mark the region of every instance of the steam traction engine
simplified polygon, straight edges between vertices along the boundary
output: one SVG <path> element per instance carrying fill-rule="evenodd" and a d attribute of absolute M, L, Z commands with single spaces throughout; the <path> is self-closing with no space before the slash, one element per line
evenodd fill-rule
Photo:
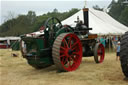
<path fill-rule="evenodd" d="M 84 19 L 84 23 L 80 22 L 82 21 L 77 21 L 77 23 L 76 27 L 71 27 L 67 25 L 65 25 L 63 26 L 59 20 L 60 19 L 54 18 L 56 17 L 49 18 L 41 28 L 39 32 L 32 33 L 23 35 L 21 37 L 21 50 L 23 57 L 27 59 L 28 63 L 29 64 L 35 68 L 39 69 L 42 68 L 50 66 L 54 64 L 57 68 L 58 70 L 65 71 L 72 71 L 76 70 L 79 66 L 81 62 L 82 58 L 82 56 L 86 57 L 93 56 L 96 63 L 102 63 L 104 59 L 105 51 L 104 47 L 101 43 L 97 43 L 96 38 L 97 40 L 97 34 L 92 34 L 88 31 L 93 29 L 91 28 L 89 28 L 88 25 L 88 9 L 83 9 Z"/>

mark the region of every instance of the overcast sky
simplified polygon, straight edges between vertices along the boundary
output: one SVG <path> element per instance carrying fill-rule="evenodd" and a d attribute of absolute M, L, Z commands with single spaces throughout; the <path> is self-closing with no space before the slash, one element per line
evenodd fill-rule
<path fill-rule="evenodd" d="M 26 13 L 30 10 L 35 11 L 37 15 L 40 15 L 46 13 L 50 11 L 53 11 L 54 7 L 55 8 L 59 9 L 57 10 L 61 12 L 67 11 L 73 8 L 77 8 L 81 9 L 83 8 L 85 4 L 85 0 L 0 0 L 0 20 L 1 18 L 0 23 L 1 25 L 4 21 L 5 19 L 6 21 L 8 14 L 9 16 L 9 12 L 11 12 L 15 15 L 13 16 L 18 16 L 18 14 L 28 14 Z M 101 7 L 107 7 L 110 3 L 113 0 L 86 0 L 87 2 L 86 4 L 88 5 L 86 6 L 90 8 L 95 5 L 99 5 Z"/>

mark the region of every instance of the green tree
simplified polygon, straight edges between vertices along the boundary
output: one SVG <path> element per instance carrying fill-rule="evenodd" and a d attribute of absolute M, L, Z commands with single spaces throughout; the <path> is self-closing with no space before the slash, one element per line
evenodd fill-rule
<path fill-rule="evenodd" d="M 52 11 L 55 13 L 58 13 L 58 10 L 56 8 Z"/>
<path fill-rule="evenodd" d="M 92 7 L 96 10 L 104 11 L 103 10 L 103 8 L 101 8 L 97 5 L 96 5 Z"/>
<path fill-rule="evenodd" d="M 36 15 L 34 11 L 28 11 L 27 17 L 29 22 L 31 23 L 29 24 L 33 24 L 34 23 L 36 19 Z"/>
<path fill-rule="evenodd" d="M 127 26 L 128 26 L 128 7 L 126 7 L 121 13 L 120 17 L 119 18 L 120 22 L 121 22 Z"/>
<path fill-rule="evenodd" d="M 126 25 L 127 27 L 128 25 L 127 23 L 128 23 L 127 21 L 128 19 L 127 15 L 128 15 L 127 7 L 125 3 L 124 5 L 123 2 L 126 0 L 118 0 L 116 3 L 115 0 L 112 0 L 111 4 L 109 6 L 110 9 L 109 14 L 111 16 L 120 22 Z"/>

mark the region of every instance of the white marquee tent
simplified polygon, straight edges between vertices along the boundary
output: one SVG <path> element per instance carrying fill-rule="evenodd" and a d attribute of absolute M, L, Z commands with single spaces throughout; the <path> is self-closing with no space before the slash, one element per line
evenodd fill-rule
<path fill-rule="evenodd" d="M 124 25 L 120 23 L 114 19 L 106 13 L 105 12 L 92 9 L 89 9 L 89 27 L 94 29 L 90 31 L 91 33 L 106 34 L 122 34 L 126 32 L 127 30 L 128 32 L 128 27 L 127 27 Z M 79 16 L 79 19 L 83 21 L 83 10 L 80 10 L 80 11 L 70 17 L 63 21 L 62 22 L 63 26 L 64 24 L 71 25 L 73 27 L 77 24 L 73 22 L 76 21 L 77 21 L 77 16 Z"/>

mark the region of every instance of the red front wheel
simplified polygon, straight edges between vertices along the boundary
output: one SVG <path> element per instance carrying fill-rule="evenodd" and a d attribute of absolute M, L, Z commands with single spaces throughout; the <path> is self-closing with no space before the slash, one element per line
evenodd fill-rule
<path fill-rule="evenodd" d="M 95 45 L 94 52 L 94 59 L 96 63 L 102 63 L 104 61 L 105 53 L 105 49 L 103 45 L 104 44 L 98 43 Z"/>
<path fill-rule="evenodd" d="M 53 46 L 52 52 L 54 64 L 56 65 L 59 70 L 67 71 L 71 71 L 76 70 L 79 66 L 81 62 L 82 58 L 82 46 L 80 40 L 76 35 L 71 33 L 67 34 L 68 33 L 64 33 L 60 35 L 56 38 L 56 39 Z"/>

